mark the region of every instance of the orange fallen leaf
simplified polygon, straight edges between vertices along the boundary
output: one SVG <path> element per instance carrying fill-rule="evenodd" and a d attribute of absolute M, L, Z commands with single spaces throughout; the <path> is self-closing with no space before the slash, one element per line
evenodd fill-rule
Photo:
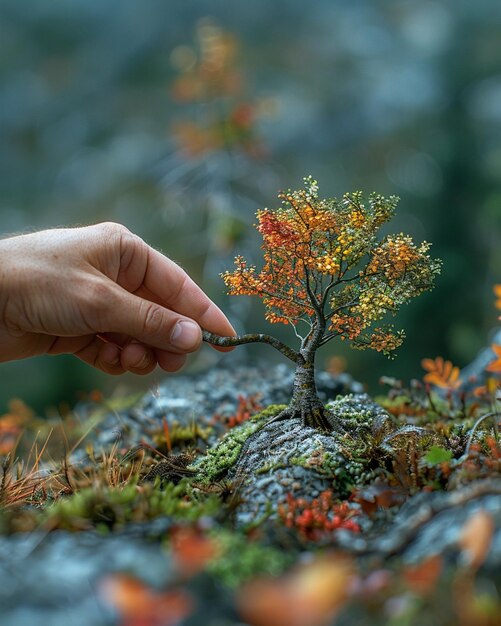
<path fill-rule="evenodd" d="M 171 531 L 171 552 L 177 568 L 180 574 L 187 577 L 190 577 L 203 570 L 206 564 L 216 556 L 218 550 L 215 541 L 205 535 L 200 531 L 193 528 L 176 528 Z"/>
<path fill-rule="evenodd" d="M 331 623 L 340 608 L 348 596 L 354 572 L 352 562 L 342 554 L 330 554 L 316 559 L 310 563 L 298 566 L 288 574 L 278 579 L 262 578 L 247 583 L 238 591 L 236 601 L 239 612 L 244 621 L 253 626 L 325 626 Z"/>
<path fill-rule="evenodd" d="M 115 607 L 121 617 L 120 626 L 177 626 L 183 619 L 191 614 L 194 607 L 192 598 L 184 590 L 176 589 L 163 592 L 156 592 L 140 581 L 124 574 L 111 575 L 102 581 L 100 588 L 101 594 L 105 601 Z"/>
<path fill-rule="evenodd" d="M 492 344 L 491 349 L 495 354 L 496 358 L 488 364 L 484 369 L 489 372 L 494 372 L 501 373 L 501 345 Z"/>
<path fill-rule="evenodd" d="M 483 563 L 488 553 L 492 540 L 495 526 L 492 514 L 482 509 L 472 515 L 463 526 L 458 542 L 461 549 L 463 558 L 467 566 L 475 570 Z"/>
<path fill-rule="evenodd" d="M 434 589 L 443 568 L 443 562 L 440 555 L 434 555 L 413 566 L 408 566 L 403 571 L 404 578 L 411 591 L 421 595 L 425 595 L 429 593 Z"/>

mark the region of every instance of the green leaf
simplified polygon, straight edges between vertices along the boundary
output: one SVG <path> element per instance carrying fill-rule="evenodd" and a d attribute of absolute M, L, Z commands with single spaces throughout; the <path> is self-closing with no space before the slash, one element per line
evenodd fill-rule
<path fill-rule="evenodd" d="M 429 465 L 433 466 L 442 463 L 450 461 L 452 457 L 452 451 L 442 448 L 438 446 L 432 446 L 424 457 L 424 461 Z"/>

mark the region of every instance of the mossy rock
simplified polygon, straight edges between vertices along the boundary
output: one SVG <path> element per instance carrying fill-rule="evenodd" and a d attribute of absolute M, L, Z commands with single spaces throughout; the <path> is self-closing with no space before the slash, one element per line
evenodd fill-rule
<path fill-rule="evenodd" d="M 244 424 L 230 430 L 217 445 L 207 451 L 206 455 L 191 466 L 198 471 L 198 479 L 203 483 L 210 483 L 225 478 L 235 482 L 241 502 L 236 512 L 237 524 L 255 523 L 268 515 L 275 515 L 279 506 L 286 503 L 287 495 L 312 499 L 328 488 L 343 497 L 349 494 L 355 486 L 373 480 L 372 459 L 369 454 L 369 446 L 361 445 L 362 451 L 359 455 L 352 445 L 365 433 L 375 429 L 391 429 L 391 417 L 365 393 L 340 397 L 328 405 L 346 431 L 346 435 L 322 432 L 303 424 L 300 418 L 292 418 L 282 421 L 266 423 L 285 407 L 278 405 L 270 406 Z"/>
<path fill-rule="evenodd" d="M 198 479 L 203 483 L 210 483 L 218 479 L 228 472 L 237 461 L 245 441 L 254 433 L 261 428 L 270 419 L 279 413 L 286 405 L 271 405 L 255 415 L 247 421 L 229 430 L 217 444 L 212 448 L 208 449 L 205 455 L 190 466 L 190 469 L 198 471 Z"/>

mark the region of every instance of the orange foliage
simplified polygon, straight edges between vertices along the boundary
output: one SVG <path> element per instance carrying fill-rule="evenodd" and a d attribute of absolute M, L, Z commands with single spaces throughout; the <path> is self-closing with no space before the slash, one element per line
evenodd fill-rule
<path fill-rule="evenodd" d="M 494 293 L 496 297 L 496 299 L 495 304 L 496 308 L 501 309 L 501 284 L 496 284 L 493 288 Z M 501 319 L 501 315 L 500 318 L 498 319 Z"/>
<path fill-rule="evenodd" d="M 172 51 L 171 60 L 176 69 L 180 71 L 180 75 L 172 84 L 171 91 L 173 98 L 180 102 L 203 102 L 215 97 L 227 97 L 236 95 L 242 88 L 242 78 L 237 68 L 238 46 L 236 38 L 230 33 L 226 32 L 215 22 L 209 19 L 205 19 L 200 21 L 197 27 L 197 38 L 196 49 L 186 46 L 180 46 Z"/>
<path fill-rule="evenodd" d="M 338 376 L 344 372 L 345 372 L 347 367 L 347 363 L 346 358 L 341 356 L 335 355 L 329 357 L 327 361 L 325 369 L 329 373 L 334 377 Z"/>
<path fill-rule="evenodd" d="M 440 356 L 433 359 L 426 358 L 421 361 L 422 366 L 428 373 L 424 375 L 423 380 L 428 383 L 432 384 L 445 389 L 452 390 L 456 389 L 461 386 L 462 382 L 459 377 L 460 371 L 458 367 L 453 365 L 450 361 L 446 360 L 446 361 Z"/>
<path fill-rule="evenodd" d="M 489 363 L 484 369 L 489 372 L 501 373 L 501 345 L 492 344 L 491 349 L 495 353 L 496 359 Z"/>
<path fill-rule="evenodd" d="M 230 429 L 246 421 L 263 408 L 259 401 L 260 394 L 252 394 L 248 396 L 238 395 L 238 403 L 235 411 L 232 415 L 226 416 L 215 414 L 212 419 L 211 424 L 221 422 Z"/>
<path fill-rule="evenodd" d="M 487 511 L 480 509 L 469 518 L 463 527 L 459 540 L 459 544 L 462 550 L 463 557 L 466 563 L 471 569 L 476 570 L 484 561 L 488 554 L 492 541 L 495 528 L 495 524 L 492 514 Z"/>
<path fill-rule="evenodd" d="M 244 621 L 252 626 L 327 626 L 334 623 L 334 618 L 349 595 L 354 573 L 354 568 L 350 560 L 343 555 L 337 553 L 314 558 L 313 562 L 297 567 L 287 575 L 278 579 L 268 578 L 257 579 L 242 586 L 237 595 L 237 606 Z"/>
<path fill-rule="evenodd" d="M 436 555 L 427 558 L 419 564 L 405 567 L 403 571 L 404 578 L 411 591 L 418 594 L 425 595 L 434 591 L 443 568 L 443 561 L 441 556 Z"/>
<path fill-rule="evenodd" d="M 217 547 L 214 541 L 206 536 L 202 532 L 195 528 L 186 527 L 173 529 L 170 535 L 171 543 L 171 550 L 176 567 L 182 576 L 190 577 L 202 571 L 207 563 L 217 555 Z"/>
<path fill-rule="evenodd" d="M 492 377 L 487 377 L 485 385 L 475 387 L 473 391 L 473 396 L 477 398 L 487 397 L 494 398 L 497 390 L 499 386 L 499 382 L 496 378 Z"/>
<path fill-rule="evenodd" d="M 397 505 L 401 505 L 405 500 L 405 494 L 402 490 L 383 483 L 378 483 L 356 490 L 354 494 L 353 501 L 359 503 L 363 512 L 367 515 L 371 516 L 380 508 L 386 509 Z"/>
<path fill-rule="evenodd" d="M 259 271 L 241 256 L 235 257 L 235 270 L 223 272 L 222 277 L 231 295 L 249 295 L 261 297 L 265 308 L 265 317 L 269 322 L 297 325 L 302 321 L 312 330 L 321 322 L 329 339 L 338 336 L 349 341 L 358 349 L 370 348 L 389 355 L 403 342 L 403 333 L 394 331 L 391 326 L 368 329 L 388 314 L 394 314 L 402 305 L 432 286 L 435 275 L 440 272 L 440 262 L 429 257 L 429 243 L 415 245 L 410 237 L 402 234 L 388 235 L 378 242 L 376 237 L 381 225 L 392 217 L 398 198 L 372 194 L 365 199 L 361 192 L 346 193 L 341 199 L 323 199 L 318 196 L 318 183 L 310 176 L 305 178 L 303 189 L 279 193 L 283 205 L 277 209 L 264 209 L 257 212 L 257 228 L 263 239 L 263 268 Z"/>
<path fill-rule="evenodd" d="M 101 594 L 107 602 L 116 608 L 120 616 L 119 626 L 176 626 L 192 613 L 194 607 L 192 599 L 185 591 L 178 589 L 161 592 L 154 591 L 138 580 L 124 574 L 116 574 L 105 579 L 101 584 Z"/>
<path fill-rule="evenodd" d="M 0 455 L 6 455 L 14 449 L 27 423 L 34 416 L 32 411 L 21 399 L 14 399 L 9 402 L 9 412 L 0 417 Z"/>
<path fill-rule="evenodd" d="M 173 134 L 186 157 L 198 157 L 209 152 L 233 148 L 239 149 L 255 157 L 261 156 L 263 151 L 261 143 L 257 140 L 254 127 L 256 118 L 260 109 L 259 104 L 247 100 L 244 93 L 245 82 L 239 67 L 237 38 L 210 19 L 203 19 L 197 26 L 195 46 L 180 45 L 171 52 L 171 62 L 179 74 L 170 87 L 172 98 L 179 103 L 202 104 L 196 120 L 179 121 L 173 125 Z"/>

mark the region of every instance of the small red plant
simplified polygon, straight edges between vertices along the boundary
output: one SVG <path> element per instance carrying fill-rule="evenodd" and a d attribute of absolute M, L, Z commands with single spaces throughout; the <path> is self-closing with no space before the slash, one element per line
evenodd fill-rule
<path fill-rule="evenodd" d="M 314 541 L 321 539 L 325 534 L 339 529 L 343 529 L 355 532 L 360 532 L 360 527 L 353 518 L 358 512 L 349 507 L 348 502 L 335 503 L 332 490 L 325 490 L 316 498 L 310 501 L 304 498 L 294 498 L 292 494 L 288 494 L 286 504 L 279 507 L 279 516 L 286 527 L 295 528 L 304 539 Z"/>
<path fill-rule="evenodd" d="M 460 466 L 462 482 L 468 482 L 501 473 L 501 450 L 498 443 L 494 437 L 486 437 L 484 445 L 479 442 L 475 442 L 470 446 L 467 457 Z"/>
<path fill-rule="evenodd" d="M 235 413 L 227 418 L 227 426 L 231 428 L 248 420 L 253 415 L 263 408 L 259 401 L 259 394 L 253 394 L 247 397 L 240 395 L 238 397 L 238 404 Z"/>

